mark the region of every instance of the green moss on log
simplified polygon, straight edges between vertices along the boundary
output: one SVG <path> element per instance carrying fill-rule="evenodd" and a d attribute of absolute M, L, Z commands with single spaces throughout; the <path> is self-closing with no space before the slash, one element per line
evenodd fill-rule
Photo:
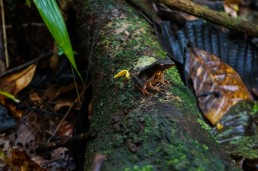
<path fill-rule="evenodd" d="M 139 59 L 148 57 L 153 58 L 165 58 L 165 54 L 162 50 L 150 26 L 142 19 L 138 16 L 136 11 L 124 3 L 120 4 L 115 1 L 104 1 L 109 5 L 103 5 L 101 1 L 94 1 L 101 19 L 101 24 L 98 31 L 99 36 L 99 40 L 94 52 L 93 83 L 94 88 L 93 109 L 93 117 L 91 121 L 91 129 L 98 131 L 98 137 L 87 144 L 86 161 L 85 165 L 86 170 L 90 170 L 93 164 L 94 155 L 98 153 L 106 155 L 104 170 L 194 170 L 233 170 L 234 168 L 221 150 L 219 146 L 209 132 L 202 128 L 197 120 L 202 118 L 196 108 L 194 99 L 190 92 L 185 89 L 175 68 L 171 69 L 168 73 L 167 78 L 172 83 L 165 90 L 159 93 L 153 91 L 151 96 L 143 96 L 135 86 L 132 81 L 121 78 L 114 80 L 113 77 L 117 72 L 123 69 L 131 70 L 138 63 Z M 88 3 L 93 3 L 93 1 L 88 1 Z M 104 8 L 99 8 L 102 4 Z"/>

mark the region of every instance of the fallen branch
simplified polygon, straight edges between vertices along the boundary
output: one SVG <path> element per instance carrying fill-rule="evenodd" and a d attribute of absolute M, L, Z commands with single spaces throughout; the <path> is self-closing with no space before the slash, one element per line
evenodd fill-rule
<path fill-rule="evenodd" d="M 204 6 L 199 5 L 188 0 L 159 0 L 159 2 L 163 3 L 176 10 L 182 11 L 187 13 L 204 19 L 212 23 L 220 25 L 239 32 L 243 32 L 249 36 L 258 37 L 258 25 L 243 20 L 238 18 L 234 18 L 230 16 L 229 17 L 226 13 L 218 12 L 217 12 L 208 8 Z"/>

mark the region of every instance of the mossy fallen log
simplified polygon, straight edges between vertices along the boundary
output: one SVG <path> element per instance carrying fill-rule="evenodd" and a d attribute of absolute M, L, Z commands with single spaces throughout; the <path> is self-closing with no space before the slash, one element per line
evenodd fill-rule
<path fill-rule="evenodd" d="M 89 23 L 94 23 L 95 29 L 90 40 L 96 41 L 95 37 L 99 37 L 91 59 L 92 68 L 93 100 L 92 102 L 93 112 L 90 129 L 97 130 L 98 134 L 97 138 L 87 143 L 85 169 L 90 170 L 93 166 L 93 159 L 96 154 L 100 154 L 105 156 L 106 160 L 103 166 L 103 170 L 215 170 L 237 170 L 239 169 L 232 165 L 231 161 L 211 134 L 209 126 L 204 122 L 201 115 L 198 111 L 193 97 L 180 80 L 180 76 L 175 68 L 169 69 L 165 78 L 171 83 L 167 86 L 164 86 L 162 92 L 151 92 L 151 96 L 144 96 L 135 86 L 133 81 L 122 78 L 114 80 L 114 75 L 121 70 L 125 69 L 130 70 L 146 62 L 161 59 L 167 56 L 162 50 L 154 34 L 153 28 L 150 27 L 147 22 L 137 15 L 137 11 L 122 1 L 78 1 L 77 5 L 77 15 L 80 15 L 81 21 L 85 21 L 85 16 L 92 16 Z M 86 36 L 87 27 L 81 27 L 79 30 L 82 36 Z"/>

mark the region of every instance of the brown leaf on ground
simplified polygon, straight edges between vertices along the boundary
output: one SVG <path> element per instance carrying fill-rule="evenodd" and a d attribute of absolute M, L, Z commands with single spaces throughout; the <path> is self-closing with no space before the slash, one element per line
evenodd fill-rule
<path fill-rule="evenodd" d="M 13 95 L 15 95 L 23 89 L 26 88 L 31 81 L 34 75 L 36 69 L 36 65 L 34 63 L 27 68 L 17 73 L 15 73 L 2 79 L 0 82 L 0 90 L 3 91 L 7 92 Z M 0 95 L 0 101 L 1 105 L 6 106 L 12 114 L 14 114 L 16 117 L 21 118 L 23 114 L 23 112 L 19 111 L 14 104 L 10 103 L 4 99 L 6 99 L 6 97 L 2 95 Z"/>
<path fill-rule="evenodd" d="M 15 166 L 20 170 L 25 171 L 30 170 L 41 171 L 45 171 L 47 170 L 43 168 L 38 165 L 38 164 L 31 160 L 31 159 L 28 154 L 24 151 L 22 151 L 17 148 L 14 148 L 10 150 L 11 159 L 14 166 Z"/>
<path fill-rule="evenodd" d="M 51 86 L 50 84 L 45 92 L 45 93 L 44 97 L 45 95 L 49 101 L 51 101 L 58 97 L 60 95 L 74 90 L 75 92 L 76 87 L 74 83 L 71 83 L 71 84 L 60 87 L 56 87 L 56 86 L 51 84 Z M 78 85 L 79 90 L 80 89 L 82 89 L 84 88 L 80 85 Z"/>
<path fill-rule="evenodd" d="M 33 92 L 29 94 L 29 98 L 32 102 L 37 103 L 42 101 L 42 96 L 41 98 L 38 92 Z"/>
<path fill-rule="evenodd" d="M 235 105 L 239 101 L 244 100 L 252 100 L 252 97 L 236 71 L 228 65 L 220 60 L 218 57 L 206 51 L 196 48 L 192 48 L 187 56 L 189 62 L 187 63 L 186 67 L 186 71 L 189 71 L 190 77 L 193 83 L 194 90 L 199 102 L 200 109 L 201 109 L 205 116 L 212 124 L 216 124 L 224 114 L 228 111 L 231 106 Z"/>
<path fill-rule="evenodd" d="M 34 75 L 36 69 L 36 65 L 35 64 L 31 65 L 27 68 L 17 73 L 11 75 L 2 79 L 0 83 L 0 90 L 5 91 L 11 94 L 15 95 L 27 86 L 31 81 Z"/>

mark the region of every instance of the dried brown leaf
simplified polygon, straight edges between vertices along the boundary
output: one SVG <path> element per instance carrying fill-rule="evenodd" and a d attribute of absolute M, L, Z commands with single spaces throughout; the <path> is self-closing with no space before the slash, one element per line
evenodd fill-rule
<path fill-rule="evenodd" d="M 31 81 L 34 75 L 35 69 L 36 69 L 36 65 L 34 64 L 32 65 L 31 65 L 27 68 L 17 73 L 16 73 L 4 78 L 0 83 L 0 89 L 9 93 L 15 95 L 20 91 L 26 87 Z"/>
<path fill-rule="evenodd" d="M 218 57 L 206 51 L 196 48 L 192 48 L 187 56 L 189 61 L 186 66 L 186 70 L 189 71 L 190 75 L 196 95 L 198 98 L 200 108 L 206 117 L 211 123 L 215 125 L 220 119 L 229 109 L 229 108 L 234 105 L 239 101 L 244 100 L 252 100 L 252 97 L 236 71 L 228 65 L 220 60 Z"/>
<path fill-rule="evenodd" d="M 25 69 L 17 73 L 15 73 L 2 79 L 0 82 L 0 90 L 3 91 L 7 92 L 10 94 L 15 95 L 27 86 L 31 81 L 34 75 L 36 69 L 36 65 L 34 64 L 32 65 L 31 65 Z M 16 117 L 20 118 L 23 114 L 24 113 L 18 110 L 17 110 L 16 106 L 10 103 L 9 104 L 6 100 L 5 101 L 6 97 L 2 95 L 0 95 L 0 102 L 2 105 L 7 107 Z"/>
<path fill-rule="evenodd" d="M 10 150 L 11 157 L 13 165 L 14 165 L 21 170 L 27 171 L 30 170 L 41 171 L 45 171 L 47 170 L 43 168 L 38 165 L 38 164 L 31 160 L 30 156 L 24 151 L 22 151 L 17 148 L 14 148 Z"/>

